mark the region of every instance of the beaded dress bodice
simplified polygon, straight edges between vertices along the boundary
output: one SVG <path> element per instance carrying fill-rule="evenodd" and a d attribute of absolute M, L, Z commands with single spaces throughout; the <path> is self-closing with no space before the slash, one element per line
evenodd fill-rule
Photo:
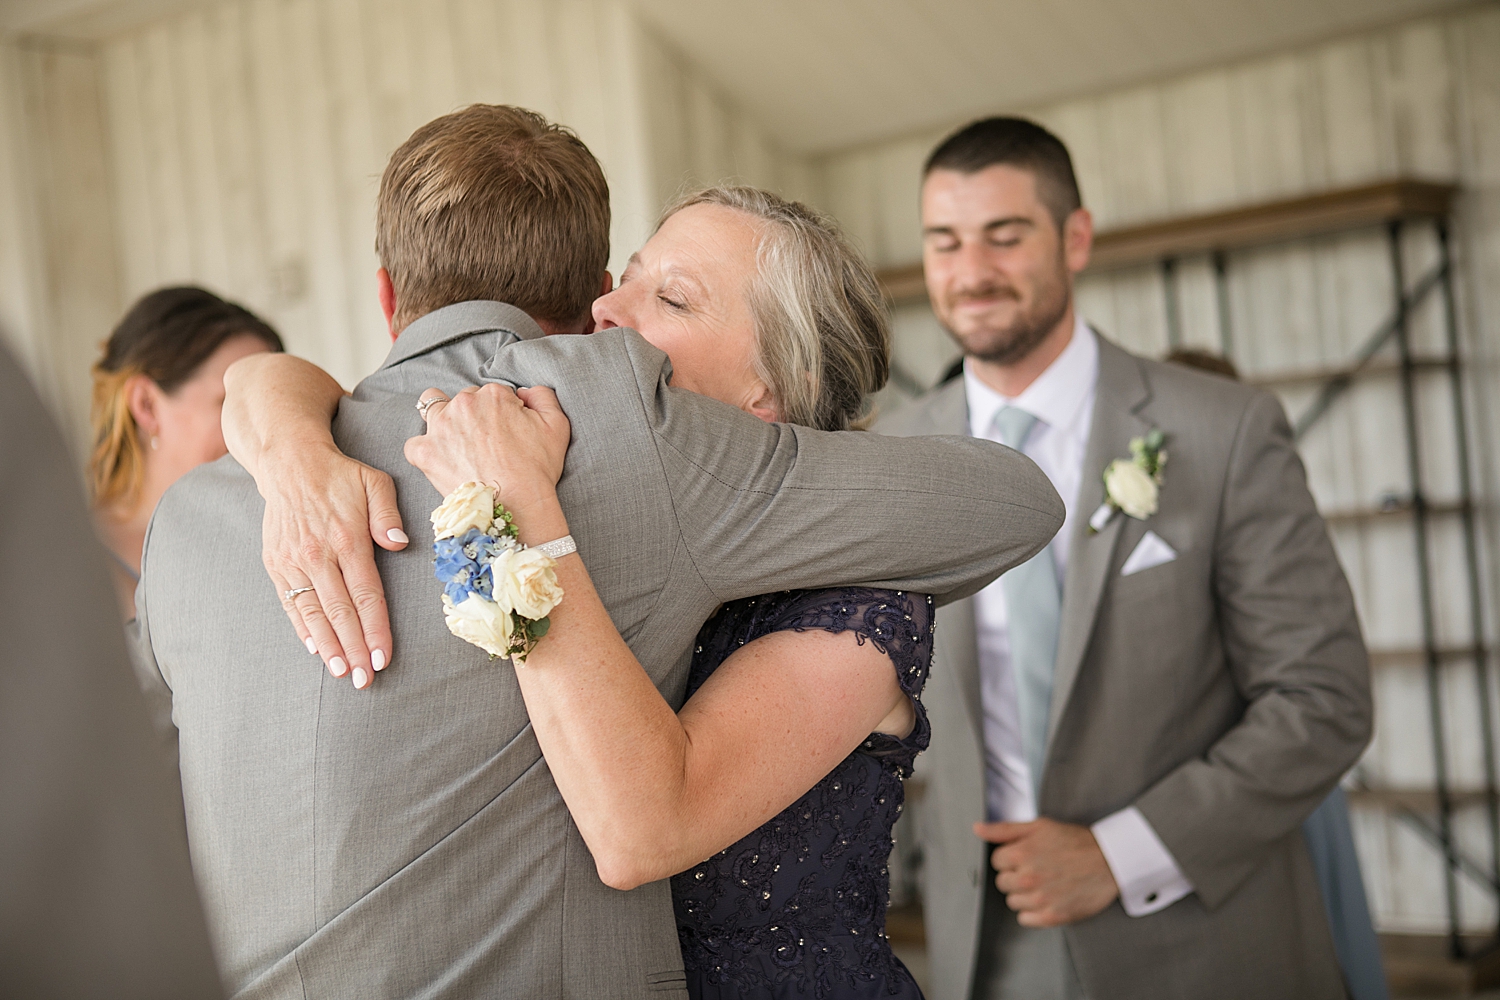
<path fill-rule="evenodd" d="M 700 631 L 688 685 L 689 697 L 738 647 L 777 630 L 853 632 L 860 644 L 871 642 L 891 659 L 901 689 L 912 699 L 916 722 L 906 738 L 874 733 L 803 797 L 744 839 L 672 879 L 673 899 L 692 1000 L 743 1000 L 750 997 L 789 997 L 840 1000 L 922 996 L 907 970 L 891 951 L 885 932 L 892 828 L 903 808 L 903 781 L 931 736 L 920 694 L 927 678 L 932 652 L 933 606 L 929 596 L 866 588 L 843 588 L 823 591 L 793 591 L 745 599 L 725 605 Z"/>

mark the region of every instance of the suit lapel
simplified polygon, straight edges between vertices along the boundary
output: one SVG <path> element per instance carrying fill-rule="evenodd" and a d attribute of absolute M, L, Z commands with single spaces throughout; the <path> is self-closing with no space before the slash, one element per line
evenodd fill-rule
<path fill-rule="evenodd" d="M 1072 543 L 1065 580 L 1048 729 L 1048 752 L 1085 654 L 1114 558 L 1125 515 L 1118 513 L 1100 533 L 1088 535 L 1088 519 L 1104 500 L 1103 469 L 1114 459 L 1129 456 L 1129 440 L 1150 430 L 1150 423 L 1139 415 L 1150 398 L 1150 390 L 1137 359 L 1099 335 L 1099 365 L 1094 408 L 1072 531 Z"/>

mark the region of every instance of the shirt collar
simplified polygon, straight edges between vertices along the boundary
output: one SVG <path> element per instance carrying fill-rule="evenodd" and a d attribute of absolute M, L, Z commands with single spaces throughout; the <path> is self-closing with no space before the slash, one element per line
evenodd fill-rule
<path fill-rule="evenodd" d="M 1098 375 L 1098 342 L 1095 334 L 1081 317 L 1076 317 L 1073 335 L 1064 351 L 1016 398 L 1006 398 L 979 380 L 966 360 L 963 374 L 967 398 L 971 436 L 988 437 L 996 414 L 1005 406 L 1015 406 L 1037 417 L 1044 425 L 1071 432 L 1082 416 Z"/>
<path fill-rule="evenodd" d="M 382 368 L 387 368 L 474 334 L 499 331 L 514 334 L 520 341 L 541 338 L 545 334 L 532 318 L 520 309 L 505 303 L 487 300 L 472 300 L 446 306 L 421 316 L 408 325 L 397 338 Z"/>

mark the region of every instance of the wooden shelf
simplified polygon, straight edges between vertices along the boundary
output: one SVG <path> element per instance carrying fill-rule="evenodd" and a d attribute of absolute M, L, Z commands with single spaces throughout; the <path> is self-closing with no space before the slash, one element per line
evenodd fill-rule
<path fill-rule="evenodd" d="M 906 304 L 926 300 L 927 296 L 923 264 L 916 264 L 884 269 L 876 273 L 883 292 L 888 302 L 895 305 Z"/>
<path fill-rule="evenodd" d="M 1425 788 L 1395 789 L 1355 788 L 1345 790 L 1351 803 L 1370 805 L 1386 808 L 1404 808 L 1419 813 L 1435 813 L 1437 806 L 1436 790 Z M 1449 789 L 1449 800 L 1455 808 L 1484 804 L 1487 794 L 1481 789 Z"/>
<path fill-rule="evenodd" d="M 1247 384 L 1263 387 L 1287 387 L 1301 384 L 1322 383 L 1341 378 L 1352 379 L 1374 376 L 1393 376 L 1400 373 L 1401 365 L 1398 359 L 1393 358 L 1368 361 L 1364 366 L 1341 365 L 1301 369 L 1289 369 L 1244 375 L 1242 380 Z M 1413 358 L 1414 368 L 1419 372 L 1446 371 L 1451 363 L 1449 359 L 1441 356 L 1422 356 Z"/>
<path fill-rule="evenodd" d="M 1396 665 L 1419 666 L 1425 663 L 1426 652 L 1420 647 L 1386 647 L 1369 649 L 1368 653 L 1372 667 L 1384 667 Z M 1475 654 L 1472 646 L 1444 646 L 1437 649 L 1438 657 L 1441 662 L 1469 659 Z M 1483 655 L 1488 652 L 1482 646 L 1479 653 Z"/>
<path fill-rule="evenodd" d="M 1414 508 L 1409 500 L 1403 499 L 1398 505 L 1381 507 L 1331 509 L 1321 512 L 1325 522 L 1331 525 L 1360 524 L 1411 514 Z M 1463 512 L 1465 506 L 1457 501 L 1427 501 L 1426 510 L 1429 516 L 1451 516 Z"/>
<path fill-rule="evenodd" d="M 1450 184 L 1401 179 L 1231 210 L 1175 219 L 1097 233 L 1088 273 L 1105 272 L 1195 254 L 1223 252 L 1380 224 L 1400 219 L 1439 218 L 1447 216 L 1457 188 Z M 893 305 L 919 301 L 927 297 L 920 263 L 882 270 L 878 275 L 887 298 Z"/>
<path fill-rule="evenodd" d="M 1452 185 L 1412 180 L 1396 180 L 1228 211 L 1172 220 L 1103 233 L 1097 236 L 1089 270 L 1101 271 L 1153 262 L 1164 258 L 1231 250 L 1320 235 L 1402 219 L 1443 217 L 1448 214 L 1456 188 Z"/>

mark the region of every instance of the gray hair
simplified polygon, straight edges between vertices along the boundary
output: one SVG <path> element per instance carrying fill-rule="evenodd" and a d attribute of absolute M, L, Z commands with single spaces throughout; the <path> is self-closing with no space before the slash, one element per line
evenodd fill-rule
<path fill-rule="evenodd" d="M 744 212 L 764 224 L 757 255 L 757 274 L 750 291 L 750 309 L 755 322 L 756 372 L 774 396 L 782 421 L 828 430 L 841 430 L 859 426 L 867 396 L 883 387 L 889 376 L 891 338 L 886 310 L 875 274 L 831 218 L 807 206 L 748 186 L 715 186 L 686 195 L 667 208 L 661 221 L 694 204 L 712 204 Z"/>

